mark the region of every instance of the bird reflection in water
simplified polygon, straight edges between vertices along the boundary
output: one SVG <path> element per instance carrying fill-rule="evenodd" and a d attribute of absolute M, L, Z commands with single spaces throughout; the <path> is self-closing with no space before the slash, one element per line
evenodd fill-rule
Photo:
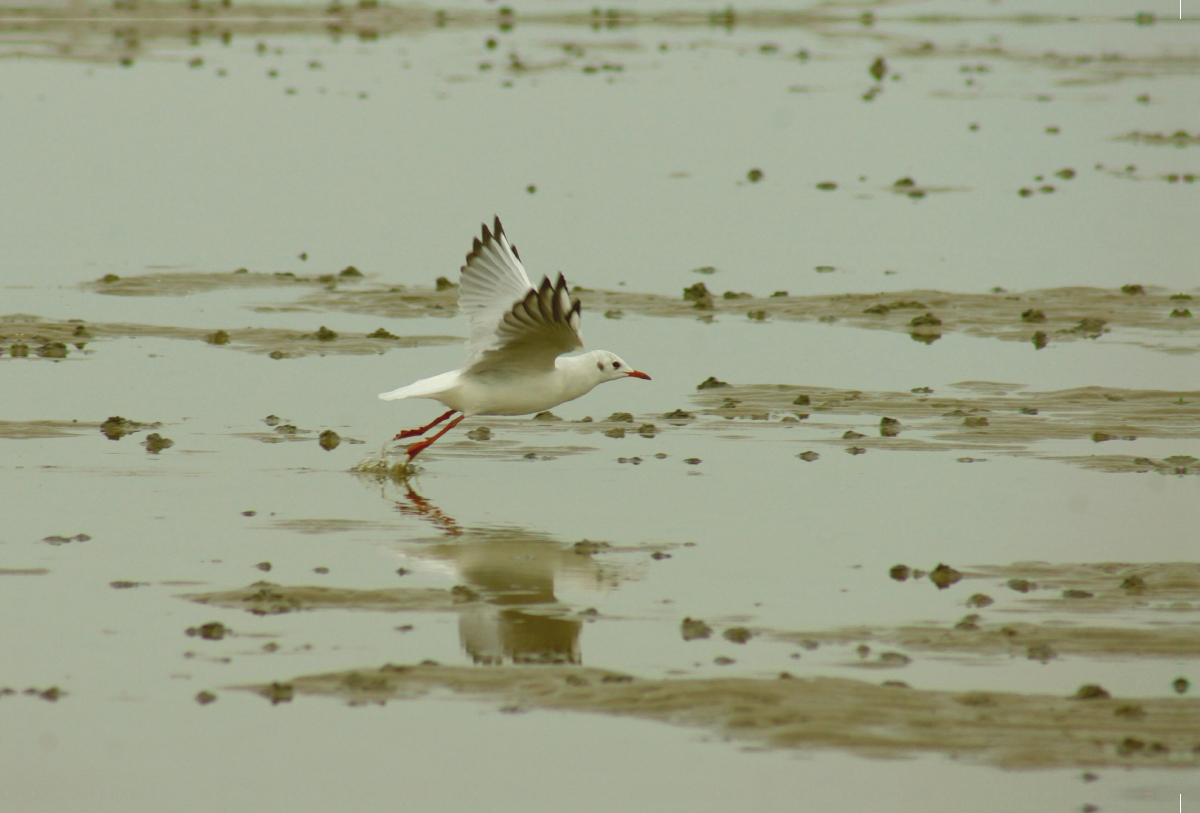
<path fill-rule="evenodd" d="M 405 482 L 406 497 L 396 500 L 396 509 L 404 515 L 423 518 L 441 530 L 441 536 L 405 547 L 406 556 L 453 569 L 463 581 L 454 591 L 464 600 L 459 615 L 460 642 L 477 664 L 581 664 L 580 638 L 583 622 L 580 612 L 556 598 L 556 582 L 570 587 L 605 592 L 614 589 L 624 576 L 622 567 L 599 562 L 593 558 L 594 544 L 568 546 L 547 536 L 519 528 L 495 527 L 464 528 Z"/>

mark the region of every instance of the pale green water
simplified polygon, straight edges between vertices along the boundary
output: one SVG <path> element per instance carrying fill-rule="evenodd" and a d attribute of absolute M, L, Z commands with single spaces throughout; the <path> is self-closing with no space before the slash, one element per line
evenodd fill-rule
<path fill-rule="evenodd" d="M 967 593 L 891 583 L 890 565 L 1194 560 L 1200 481 L 1194 476 L 1101 473 L 1046 460 L 992 454 L 979 466 L 924 451 L 844 455 L 829 426 L 741 425 L 612 438 L 489 422 L 507 457 L 441 441 L 413 486 L 435 514 L 398 487 L 347 473 L 397 431 L 430 419 L 429 404 L 381 404 L 374 394 L 458 365 L 457 345 L 278 360 L 196 342 L 133 338 L 91 343 L 61 361 L 0 355 L 0 420 L 158 421 L 176 445 L 154 456 L 139 445 L 145 433 L 110 442 L 94 428 L 52 439 L 0 439 L 0 569 L 47 568 L 46 575 L 0 575 L 0 687 L 57 686 L 69 694 L 53 704 L 23 695 L 0 698 L 0 810 L 331 810 L 366 805 L 437 811 L 478 807 L 585 810 L 849 809 L 1080 809 L 1164 810 L 1200 790 L 1191 774 L 1110 770 L 1086 787 L 1075 769 L 1024 773 L 1018 798 L 1010 774 L 933 757 L 895 763 L 843 755 L 747 752 L 708 733 L 598 716 L 498 713 L 494 705 L 427 700 L 362 710 L 311 698 L 276 707 L 227 687 L 389 662 L 467 663 L 504 631 L 483 614 L 319 611 L 264 617 L 192 604 L 178 595 L 270 581 L 345 587 L 451 586 L 514 568 L 505 548 L 458 545 L 445 529 L 516 528 L 543 540 L 520 554 L 524 576 L 572 613 L 595 606 L 601 620 L 564 629 L 586 664 L 644 674 L 835 674 L 935 688 L 1067 693 L 1097 680 L 1116 695 L 1165 696 L 1176 675 L 1200 681 L 1194 659 L 953 660 L 925 656 L 886 676 L 847 668 L 848 649 L 829 646 L 795 660 L 785 644 L 680 640 L 682 616 L 783 630 L 960 619 Z M 364 41 L 270 31 L 230 41 L 145 40 L 134 65 L 19 57 L 0 60 L 0 314 L 186 326 L 466 335 L 461 319 L 388 319 L 354 312 L 260 311 L 294 303 L 291 292 L 256 288 L 177 297 L 107 297 L 76 287 L 109 272 L 131 277 L 153 269 L 333 273 L 353 263 L 375 283 L 422 285 L 455 273 L 480 222 L 498 212 L 533 276 L 562 270 L 574 284 L 673 295 L 700 279 L 715 291 L 808 294 L 934 288 L 954 292 L 1135 283 L 1197 293 L 1196 184 L 1163 176 L 1199 172 L 1197 148 L 1114 141 L 1130 131 L 1196 134 L 1194 21 L 1139 26 L 1112 16 L 1079 23 L 1016 24 L 1008 3 L 950 9 L 993 19 L 941 25 L 915 18 L 936 3 L 877 8 L 878 22 L 773 29 L 645 26 L 610 31 L 555 24 L 435 31 Z M 628 410 L 642 421 L 684 407 L 703 379 L 893 391 L 973 380 L 1020 382 L 1038 391 L 1090 386 L 1196 391 L 1200 357 L 1121 344 L 1121 333 L 1047 348 L 950 334 L 929 347 L 896 333 L 817 324 L 623 317 L 591 313 L 583 321 L 588 345 L 616 351 L 655 380 L 612 384 L 554 411 L 569 420 Z M 582 538 L 622 545 L 693 542 L 656 561 L 642 551 L 598 555 L 576 570 L 553 563 Z M 1140 438 L 1120 454 L 1200 456 L 1198 440 Z M 312 433 L 305 442 L 261 443 L 269 413 Z M 867 103 L 871 62 L 880 54 L 900 77 Z M 202 642 L 184 629 L 219 619 L 243 636 Z M 904 176 L 940 190 L 914 200 L 889 189 Z M 359 441 L 326 453 L 313 440 L 326 427 Z M 1100 452 L 1090 439 L 1039 445 L 1079 456 Z M 5 50 L 46 51 L 4 27 Z M 1020 599 L 989 585 L 998 619 Z M 1116 51 L 1136 60 L 1112 73 L 1097 58 Z M 91 540 L 52 547 L 39 539 L 79 533 Z M 506 71 L 510 51 L 543 70 Z M 1043 56 L 1048 51 L 1094 58 L 1064 66 Z M 220 695 L 212 706 L 193 701 L 202 688 Z M 904 49 L 934 41 L 932 56 Z M 1049 182 L 1054 193 L 1016 194 Z"/>

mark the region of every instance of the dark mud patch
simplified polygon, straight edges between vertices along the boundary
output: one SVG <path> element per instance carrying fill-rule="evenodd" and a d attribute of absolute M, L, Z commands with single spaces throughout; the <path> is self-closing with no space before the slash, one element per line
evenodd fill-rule
<path fill-rule="evenodd" d="M 186 594 L 179 597 L 201 604 L 245 611 L 258 615 L 274 615 L 303 610 L 324 609 L 352 609 L 384 611 L 440 611 L 453 609 L 462 602 L 451 591 L 433 588 L 397 588 L 368 590 L 315 586 L 285 586 L 259 581 L 247 587 L 233 590 L 204 593 Z"/>
<path fill-rule="evenodd" d="M 428 34 L 438 30 L 509 31 L 519 18 L 510 6 L 497 9 L 433 8 L 414 4 L 396 5 L 371 2 L 322 5 L 247 3 L 233 7 L 219 4 L 199 10 L 192 3 L 143 1 L 120 2 L 80 14 L 53 5 L 0 9 L 0 34 L 12 32 L 0 41 L 5 55 L 132 65 L 135 58 L 147 55 L 147 45 L 158 40 L 187 41 L 198 36 L 263 37 L 286 35 L 314 35 L 337 39 L 355 33 L 364 43 L 398 35 Z M 862 29 L 860 11 L 852 9 L 839 13 L 835 10 L 758 10 L 720 11 L 677 9 L 646 10 L 608 9 L 602 17 L 590 10 L 520 11 L 519 25 L 575 26 L 583 31 L 651 25 L 708 32 L 714 27 L 806 28 L 836 24 L 856 33 Z M 507 61 L 510 75 L 570 65 L 587 73 L 624 69 L 609 60 L 585 59 L 585 49 L 578 43 L 549 42 L 558 58 L 547 63 L 514 57 Z M 630 43 L 586 42 L 587 50 L 631 50 Z"/>
<path fill-rule="evenodd" d="M 367 334 L 330 331 L 321 325 L 308 332 L 261 327 L 205 329 L 123 323 L 85 322 L 81 320 L 52 321 L 25 314 L 0 316 L 0 358 L 6 353 L 11 357 L 72 358 L 89 355 L 95 350 L 88 346 L 99 340 L 107 340 L 149 337 L 204 342 L 210 345 L 270 356 L 277 359 L 300 357 L 311 355 L 354 355 L 381 354 L 391 349 L 462 343 L 462 338 L 442 335 L 396 336 L 383 329 Z M 45 347 L 63 348 L 52 354 L 37 351 Z"/>
<path fill-rule="evenodd" d="M 0 439 L 35 439 L 66 437 L 93 432 L 99 429 L 101 425 L 99 422 L 61 421 L 49 420 L 33 420 L 31 421 L 0 421 Z"/>
<path fill-rule="evenodd" d="M 1004 656 L 1045 662 L 1060 657 L 1173 659 L 1200 658 L 1200 564 L 1184 562 L 1139 564 L 1121 563 L 1052 564 L 1041 562 L 1018 562 L 1006 566 L 976 566 L 963 572 L 964 580 L 977 582 L 966 589 L 978 591 L 978 580 L 995 580 L 987 594 L 977 592 L 964 602 L 968 610 L 976 609 L 952 624 L 916 623 L 893 627 L 863 626 L 820 631 L 757 630 L 769 639 L 809 646 L 823 644 L 884 646 L 963 657 Z M 1079 618 L 1113 615 L 1114 626 L 1081 625 Z M 1035 614 L 1043 617 L 1036 622 L 996 620 L 996 615 Z"/>
<path fill-rule="evenodd" d="M 1106 336 L 1110 339 L 1173 353 L 1196 353 L 1200 348 L 1195 341 L 1200 320 L 1173 318 L 1170 314 L 1179 308 L 1178 292 L 1143 285 L 1136 296 L 1117 290 L 1080 287 L 1041 289 L 1023 292 L 953 293 L 931 290 L 912 290 L 890 293 L 799 296 L 720 296 L 704 291 L 697 293 L 693 284 L 688 295 L 677 298 L 653 294 L 573 289 L 587 310 L 605 313 L 616 311 L 662 317 L 711 318 L 724 315 L 763 320 L 838 322 L 855 327 L 890 330 L 910 334 L 927 343 L 950 332 L 1034 344 L 1035 334 L 1042 334 L 1042 345 Z M 314 291 L 300 298 L 295 305 L 319 311 L 338 310 L 397 318 L 427 315 L 450 315 L 457 312 L 456 292 L 412 288 L 399 290 Z M 1035 323 L 1028 320 L 1031 313 L 1039 314 Z"/>
<path fill-rule="evenodd" d="M 1155 146 L 1168 146 L 1183 147 L 1200 145 L 1200 133 L 1193 135 L 1181 130 L 1172 133 L 1152 132 L 1143 132 L 1135 130 L 1126 134 L 1114 137 L 1113 141 L 1122 141 Z"/>
<path fill-rule="evenodd" d="M 1041 562 L 1021 562 L 1003 566 L 978 566 L 970 576 L 1002 579 L 1005 587 L 1020 593 L 1021 599 L 1017 606 L 1005 609 L 1009 612 L 1033 612 L 1066 611 L 1073 614 L 1133 611 L 1177 615 L 1200 612 L 1200 564 L 1189 562 L 1139 564 L 1119 563 L 1057 564 Z M 1192 629 L 1200 643 L 1200 628 Z"/>
<path fill-rule="evenodd" d="M 361 279 L 361 275 L 299 275 L 289 272 L 267 273 L 242 270 L 228 272 L 173 271 L 122 277 L 110 274 L 97 280 L 80 283 L 80 287 L 96 293 L 120 296 L 181 296 L 234 288 L 243 289 L 273 287 L 327 287 Z"/>
<path fill-rule="evenodd" d="M 1188 354 L 1200 350 L 1194 338 L 1200 327 L 1200 320 L 1172 317 L 1179 310 L 1179 292 L 1139 285 L 1113 290 L 1083 287 L 1040 289 L 1023 292 L 953 293 L 931 290 L 913 290 L 890 293 L 801 296 L 739 294 L 720 297 L 697 283 L 679 298 L 653 294 L 573 288 L 586 309 L 604 313 L 634 313 L 651 316 L 711 319 L 721 315 L 767 320 L 839 322 L 855 327 L 902 331 L 927 344 L 950 332 L 1029 343 L 1038 349 L 1054 343 L 1106 336 L 1110 339 L 1166 352 Z M 218 286 L 245 277 L 243 284 L 296 286 L 301 281 L 308 290 L 291 305 L 258 310 L 342 311 L 393 318 L 456 315 L 458 290 L 415 286 L 363 287 L 347 290 L 319 283 L 320 278 L 278 278 L 271 274 L 165 274 L 125 278 L 109 283 L 86 283 L 98 291 L 136 295 L 188 294 L 194 285 Z M 258 345 L 264 342 L 251 331 L 229 331 L 229 340 Z M 0 317 L 0 336 L 4 335 L 4 320 Z M 359 352 L 378 352 L 377 347 Z"/>
<path fill-rule="evenodd" d="M 1195 769 L 1200 763 L 1200 700 L 1188 698 L 1138 699 L 1139 715 L 1115 713 L 1129 703 L 1108 696 L 1091 699 L 993 692 L 960 693 L 922 690 L 836 678 L 807 678 L 643 679 L 615 672 L 582 667 L 492 668 L 386 665 L 380 668 L 297 677 L 289 682 L 243 687 L 275 702 L 283 685 L 289 699 L 297 695 L 336 697 L 354 705 L 378 704 L 446 691 L 512 708 L 583 712 L 644 719 L 697 728 L 759 746 L 802 750 L 835 748 L 866 756 L 899 757 L 933 752 L 972 762 L 1014 768 L 1079 767 L 1178 767 Z"/>
<path fill-rule="evenodd" d="M 1055 459 L 1103 471 L 1135 471 L 1180 474 L 1200 473 L 1200 461 L 1183 454 L 1158 460 L 1132 455 L 1063 455 L 1060 446 L 1053 451 L 1039 450 L 1032 446 L 1041 441 L 1084 440 L 1097 445 L 1147 438 L 1191 440 L 1200 438 L 1200 391 L 1164 391 L 1090 387 L 1048 392 L 1024 392 L 1021 385 L 963 381 L 944 393 L 918 388 L 908 393 L 870 392 L 784 385 L 746 385 L 696 393 L 691 398 L 701 406 L 701 414 L 720 417 L 741 427 L 776 425 L 804 414 L 804 423 L 788 423 L 809 430 L 827 429 L 832 437 L 814 438 L 806 434 L 807 442 L 852 443 L 869 449 L 919 451 L 974 451 Z M 845 438 L 846 422 L 822 422 L 821 416 L 862 416 L 863 422 L 854 426 L 861 437 Z"/>
<path fill-rule="evenodd" d="M 995 656 L 1047 661 L 1063 655 L 1099 659 L 1110 658 L 1179 659 L 1200 657 L 1200 625 L 1150 628 L 1075 626 L 1058 623 L 987 623 L 975 616 L 969 616 L 954 625 L 916 624 L 894 627 L 855 627 L 821 631 L 800 631 L 796 632 L 759 630 L 760 634 L 772 640 L 798 644 L 868 645 L 897 647 L 910 652 L 925 652 L 963 656 Z M 870 666 L 876 662 L 848 662 L 852 666 Z"/>
<path fill-rule="evenodd" d="M 1129 455 L 1097 455 L 1095 456 L 1062 456 L 1053 458 L 1096 471 L 1115 473 L 1138 473 L 1153 472 L 1161 474 L 1188 475 L 1200 474 L 1200 459 L 1189 455 L 1173 455 L 1160 459 Z"/>

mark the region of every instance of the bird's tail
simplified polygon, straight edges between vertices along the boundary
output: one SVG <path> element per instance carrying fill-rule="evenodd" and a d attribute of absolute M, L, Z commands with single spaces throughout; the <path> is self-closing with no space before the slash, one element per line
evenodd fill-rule
<path fill-rule="evenodd" d="M 389 392 L 381 393 L 378 397 L 382 400 L 397 400 L 411 398 L 434 397 L 454 384 L 457 379 L 458 371 L 453 371 L 421 380 L 414 383 Z"/>

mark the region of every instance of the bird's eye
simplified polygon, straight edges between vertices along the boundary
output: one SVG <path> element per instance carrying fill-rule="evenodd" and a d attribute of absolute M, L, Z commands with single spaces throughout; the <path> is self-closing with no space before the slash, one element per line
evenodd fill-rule
<path fill-rule="evenodd" d="M 618 361 L 614 361 L 616 362 L 613 362 L 613 368 L 615 369 L 619 369 L 621 365 L 622 364 Z"/>

